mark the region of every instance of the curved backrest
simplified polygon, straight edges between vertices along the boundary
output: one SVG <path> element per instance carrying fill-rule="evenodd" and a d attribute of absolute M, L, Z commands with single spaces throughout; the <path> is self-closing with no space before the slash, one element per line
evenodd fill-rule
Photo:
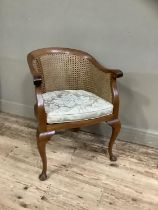
<path fill-rule="evenodd" d="M 90 55 L 82 51 L 73 49 L 65 48 L 44 48 L 46 49 L 41 49 L 33 51 L 34 52 L 29 53 L 28 58 L 28 62 L 31 70 L 33 74 L 40 74 L 42 77 L 42 82 L 43 80 L 42 86 L 43 92 L 58 90 L 71 89 L 80 89 L 92 92 L 102 97 L 103 94 L 110 102 L 112 99 L 110 87 L 111 76 L 108 72 L 105 76 L 105 72 L 99 71 L 95 64 L 96 60 Z M 106 90 L 102 90 L 102 83 L 107 84 Z"/>

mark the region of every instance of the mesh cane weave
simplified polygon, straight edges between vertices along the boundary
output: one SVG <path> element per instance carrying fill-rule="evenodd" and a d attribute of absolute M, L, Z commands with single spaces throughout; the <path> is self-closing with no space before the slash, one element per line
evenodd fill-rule
<path fill-rule="evenodd" d="M 112 102 L 112 97 L 110 81 L 111 82 L 111 73 L 105 73 L 98 69 L 92 64 L 88 58 L 77 55 L 68 54 L 64 53 L 54 53 L 52 54 L 47 54 L 33 60 L 34 70 L 41 74 L 43 80 L 42 87 L 43 92 L 53 91 L 58 90 L 83 90 L 91 92 L 111 102 Z"/>

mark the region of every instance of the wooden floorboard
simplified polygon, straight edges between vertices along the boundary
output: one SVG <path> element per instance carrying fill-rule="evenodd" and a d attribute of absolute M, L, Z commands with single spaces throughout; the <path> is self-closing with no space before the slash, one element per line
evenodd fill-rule
<path fill-rule="evenodd" d="M 109 140 L 103 137 L 83 132 L 73 132 L 69 130 L 58 132 L 47 145 L 48 167 L 48 180 L 44 182 L 39 181 L 38 176 L 41 170 L 41 163 L 37 149 L 35 138 L 36 129 L 36 122 L 32 120 L 26 119 L 3 113 L 0 113 L 0 206 L 0 210 L 19 210 L 23 209 L 56 210 L 158 210 L 158 150 L 153 148 L 128 143 L 121 141 L 117 141 L 114 147 L 114 151 L 118 156 L 118 160 L 115 164 L 110 162 L 106 151 L 106 146 Z"/>

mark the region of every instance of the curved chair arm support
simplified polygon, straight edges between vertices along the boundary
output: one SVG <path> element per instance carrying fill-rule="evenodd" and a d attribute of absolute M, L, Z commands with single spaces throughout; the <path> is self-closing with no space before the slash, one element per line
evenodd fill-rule
<path fill-rule="evenodd" d="M 36 99 L 35 110 L 36 116 L 38 120 L 39 126 L 39 132 L 43 132 L 47 131 L 47 119 L 45 110 L 44 106 L 44 102 L 43 100 L 41 88 L 39 84 L 38 80 L 36 80 L 35 91 Z"/>
<path fill-rule="evenodd" d="M 112 103 L 114 107 L 113 110 L 113 114 L 115 118 L 118 118 L 119 106 L 119 96 L 117 87 L 116 78 L 112 78 L 111 83 L 112 97 Z"/>

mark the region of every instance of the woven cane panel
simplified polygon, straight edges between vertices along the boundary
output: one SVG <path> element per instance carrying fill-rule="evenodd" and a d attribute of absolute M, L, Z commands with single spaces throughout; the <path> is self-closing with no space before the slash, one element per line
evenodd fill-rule
<path fill-rule="evenodd" d="M 99 96 L 111 102 L 112 100 L 110 81 L 111 79 L 111 74 L 107 73 L 107 74 L 99 70 L 87 59 L 83 57 L 77 55 L 73 55 L 61 53 L 59 54 L 48 54 L 40 57 L 40 59 L 36 60 L 36 66 L 34 63 L 34 66 L 40 73 L 43 77 L 44 81 L 43 88 L 43 92 L 68 89 L 72 90 L 79 89 L 88 91 L 94 93 Z"/>

